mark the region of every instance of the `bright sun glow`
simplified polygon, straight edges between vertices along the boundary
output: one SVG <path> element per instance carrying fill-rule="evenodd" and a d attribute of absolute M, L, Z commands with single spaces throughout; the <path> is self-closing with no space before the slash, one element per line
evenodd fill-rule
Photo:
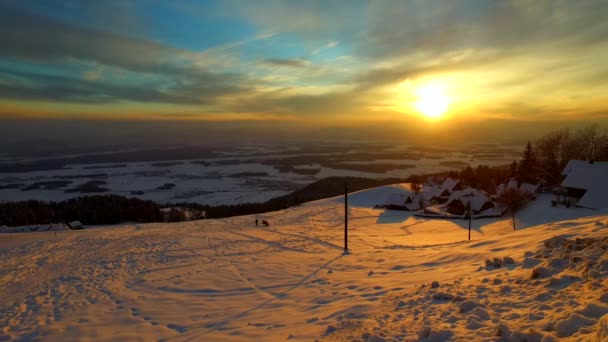
<path fill-rule="evenodd" d="M 432 119 L 438 119 L 448 110 L 449 100 L 442 87 L 436 86 L 425 86 L 417 89 L 415 92 L 418 99 L 415 103 L 415 108 L 426 117 Z"/>

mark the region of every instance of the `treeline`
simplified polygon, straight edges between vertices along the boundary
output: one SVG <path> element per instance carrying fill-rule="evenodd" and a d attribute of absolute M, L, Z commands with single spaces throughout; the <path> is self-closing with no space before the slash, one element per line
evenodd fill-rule
<path fill-rule="evenodd" d="M 0 202 L 0 225 L 13 226 L 67 222 L 78 220 L 87 225 L 114 224 L 124 222 L 157 222 L 163 219 L 159 205 L 154 202 L 114 195 L 106 195 L 102 196 L 90 196 L 80 197 L 59 202 L 46 202 L 33 200 L 17 202 Z"/>
<path fill-rule="evenodd" d="M 199 210 L 205 210 L 207 218 L 215 218 L 262 213 L 284 209 L 310 201 L 339 195 L 344 192 L 344 184 L 348 183 L 349 191 L 356 191 L 388 184 L 403 182 L 408 180 L 393 179 L 376 180 L 372 179 L 349 177 L 330 177 L 308 185 L 301 189 L 292 193 L 272 199 L 263 203 L 251 203 L 211 206 L 185 202 L 162 206 L 154 202 L 114 195 L 85 196 L 58 202 L 46 202 L 33 200 L 17 202 L 0 202 L 0 225 L 13 226 L 67 222 L 78 220 L 87 225 L 117 224 L 123 222 L 160 222 L 164 220 L 173 221 L 185 220 L 185 216 L 177 211 L 170 211 L 166 218 L 161 211 L 161 207 L 183 207 Z"/>
<path fill-rule="evenodd" d="M 469 166 L 462 170 L 458 171 L 452 171 L 448 174 L 451 178 L 458 179 L 468 186 L 485 191 L 490 194 L 495 193 L 496 189 L 499 184 L 506 183 L 512 175 L 507 166 L 495 166 L 491 167 L 487 165 L 478 165 L 475 169 Z"/>
<path fill-rule="evenodd" d="M 499 184 L 508 182 L 511 177 L 520 181 L 547 186 L 558 185 L 562 180 L 561 173 L 569 160 L 608 161 L 608 131 L 594 124 L 578 130 L 564 129 L 549 133 L 533 142 L 529 141 L 522 151 L 521 158 L 506 166 L 498 166 L 492 167 L 485 165 L 480 165 L 475 168 L 469 166 L 463 170 L 450 172 L 449 176 L 460 180 L 468 186 L 484 190 L 493 194 Z"/>
<path fill-rule="evenodd" d="M 310 184 L 301 189 L 286 195 L 274 198 L 262 203 L 254 203 L 232 204 L 212 206 L 185 202 L 174 204 L 178 206 L 201 210 L 206 210 L 206 218 L 220 218 L 232 216 L 248 215 L 281 210 L 307 202 L 340 195 L 344 193 L 344 185 L 348 183 L 348 191 L 352 192 L 385 185 L 406 182 L 411 179 L 402 179 L 392 178 L 379 180 L 354 177 L 329 177 Z"/>
<path fill-rule="evenodd" d="M 564 129 L 549 133 L 532 143 L 528 142 L 521 159 L 510 166 L 510 171 L 515 178 L 530 182 L 540 181 L 548 185 L 555 185 L 560 183 L 562 179 L 561 173 L 569 160 L 608 161 L 608 131 L 595 124 L 578 130 Z"/>

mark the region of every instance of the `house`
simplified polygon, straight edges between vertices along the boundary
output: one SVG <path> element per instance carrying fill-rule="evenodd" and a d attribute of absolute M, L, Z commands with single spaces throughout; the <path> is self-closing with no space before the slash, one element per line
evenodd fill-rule
<path fill-rule="evenodd" d="M 471 215 L 477 215 L 487 210 L 495 207 L 494 202 L 484 193 L 478 190 L 471 188 L 466 188 L 466 189 L 454 192 L 450 198 L 446 203 L 447 212 L 453 214 L 462 215 L 466 214 L 467 209 L 470 205 Z"/>
<path fill-rule="evenodd" d="M 608 162 L 603 162 L 591 163 L 575 160 L 571 160 L 566 166 L 562 173 L 565 177 L 561 184 L 561 188 L 565 189 L 564 193 L 575 202 L 576 206 L 584 207 L 594 209 L 608 208 L 608 175 Z"/>
<path fill-rule="evenodd" d="M 450 214 L 457 215 L 465 215 L 467 210 L 465 202 L 462 198 L 457 198 L 453 200 L 446 204 L 446 209 L 445 211 Z"/>
<path fill-rule="evenodd" d="M 462 184 L 459 180 L 450 178 L 446 178 L 442 184 L 441 189 L 446 190 L 450 193 L 454 191 L 463 190 L 464 188 Z"/>
<path fill-rule="evenodd" d="M 503 195 L 507 191 L 517 191 L 522 195 L 529 198 L 534 199 L 537 197 L 540 188 L 538 184 L 532 184 L 523 182 L 519 183 L 515 178 L 511 178 L 506 184 L 500 184 L 496 189 L 496 196 L 499 197 Z"/>
<path fill-rule="evenodd" d="M 80 221 L 76 220 L 74 221 L 70 221 L 72 222 L 67 223 L 67 226 L 72 230 L 79 230 L 83 229 L 82 223 Z"/>
<path fill-rule="evenodd" d="M 488 196 L 481 192 L 477 191 L 470 196 L 470 203 L 472 214 L 475 215 L 482 214 L 482 213 L 495 208 L 495 204 Z"/>
<path fill-rule="evenodd" d="M 590 162 L 583 160 L 569 160 L 567 164 L 561 173 L 562 176 L 567 176 L 572 170 L 584 168 L 604 167 L 608 167 L 608 162 Z"/>
<path fill-rule="evenodd" d="M 537 196 L 540 188 L 538 184 L 522 183 L 521 183 L 519 187 L 519 192 L 524 196 L 533 199 L 535 199 Z"/>
<path fill-rule="evenodd" d="M 184 207 L 167 207 L 160 209 L 164 222 L 175 222 L 184 221 L 197 220 L 206 218 L 206 211 L 202 210 Z"/>
<path fill-rule="evenodd" d="M 465 188 L 465 189 L 454 191 L 448 200 L 442 204 L 425 207 L 423 212 L 415 215 L 419 216 L 457 218 L 465 218 L 468 214 L 469 207 L 473 218 L 501 216 L 503 211 L 496 207 L 492 199 L 483 192 L 472 188 Z"/>
<path fill-rule="evenodd" d="M 424 208 L 425 204 L 424 194 L 420 193 L 417 194 L 411 193 L 407 198 L 404 205 L 406 209 L 410 211 L 414 211 L 419 210 Z"/>
<path fill-rule="evenodd" d="M 424 199 L 425 201 L 430 202 L 436 203 L 441 202 L 441 201 L 440 197 L 444 194 L 444 190 L 439 186 L 431 185 L 423 187 L 423 193 Z"/>

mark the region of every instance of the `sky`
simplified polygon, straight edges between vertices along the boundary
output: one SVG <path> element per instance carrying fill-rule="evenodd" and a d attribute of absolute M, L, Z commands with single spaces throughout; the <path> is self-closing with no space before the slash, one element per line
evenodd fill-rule
<path fill-rule="evenodd" d="M 293 1 L 261 0 L 157 1 L 153 0 L 59 1 L 0 0 L 0 118 L 15 120 L 155 120 L 239 122 L 284 122 L 291 126 L 347 123 L 428 121 L 418 107 L 422 90 L 439 89 L 447 110 L 441 116 L 446 121 L 475 122 L 489 120 L 526 122 L 549 121 L 576 122 L 607 121 L 608 109 L 608 2 L 601 0 L 498 0 L 411 0 L 405 1 L 355 0 Z"/>

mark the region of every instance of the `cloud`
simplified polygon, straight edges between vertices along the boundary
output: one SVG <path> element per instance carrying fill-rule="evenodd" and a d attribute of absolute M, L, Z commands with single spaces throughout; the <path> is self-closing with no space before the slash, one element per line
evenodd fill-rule
<path fill-rule="evenodd" d="M 181 104 L 203 104 L 212 105 L 220 97 L 241 92 L 246 92 L 247 88 L 231 85 L 226 87 L 219 84 L 209 84 L 195 79 L 189 82 L 182 83 L 168 82 L 166 80 L 152 81 L 147 84 L 128 85 L 105 82 L 91 82 L 78 77 L 47 75 L 37 73 L 0 68 L 0 80 L 4 79 L 11 80 L 11 82 L 0 83 L 0 96 L 6 99 L 11 99 L 91 103 L 104 103 L 122 101 L 149 102 Z"/>
<path fill-rule="evenodd" d="M 327 39 L 327 35 L 337 35 L 352 25 L 347 23 L 352 20 L 356 24 L 365 20 L 365 8 L 367 1 L 353 0 L 342 0 L 328 1 L 316 0 L 304 1 L 260 0 L 253 3 L 249 1 L 237 0 L 228 0 L 223 2 L 219 9 L 220 13 L 224 15 L 238 16 L 252 23 L 265 32 L 292 32 L 307 38 L 322 38 Z"/>
<path fill-rule="evenodd" d="M 80 61 L 121 68 L 133 72 L 159 74 L 175 76 L 207 78 L 209 82 L 217 83 L 236 75 L 229 75 L 220 77 L 195 63 L 203 57 L 200 53 L 171 47 L 154 41 L 135 38 L 66 23 L 53 18 L 41 16 L 24 10 L 0 4 L 0 57 L 43 64 L 67 66 L 74 61 Z"/>
<path fill-rule="evenodd" d="M 0 3 L 0 58 L 21 62 L 22 69 L 0 68 L 0 96 L 4 98 L 16 98 L 26 100 L 49 100 L 71 102 L 98 103 L 121 101 L 160 102 L 180 104 L 200 104 L 213 105 L 217 98 L 249 89 L 247 78 L 242 74 L 231 72 L 212 72 L 196 63 L 203 57 L 200 53 L 170 47 L 156 42 L 133 38 L 65 23 L 52 18 L 41 16 Z M 122 73 L 129 78 L 131 82 L 112 81 L 104 78 L 100 70 L 104 66 Z M 43 65 L 56 70 L 52 74 L 36 71 L 23 72 L 23 66 L 29 67 Z M 97 70 L 78 71 L 81 65 L 98 65 Z"/>
<path fill-rule="evenodd" d="M 261 61 L 262 64 L 270 66 L 284 67 L 301 68 L 305 68 L 309 66 L 310 66 L 310 62 L 306 60 L 298 59 L 266 59 Z"/>
<path fill-rule="evenodd" d="M 359 53 L 374 57 L 385 57 L 422 52 L 438 54 L 463 49 L 498 49 L 508 54 L 517 53 L 523 54 L 561 45 L 577 46 L 601 42 L 608 28 L 608 24 L 604 19 L 608 6 L 605 1 L 593 0 L 580 2 L 574 1 L 554 1 L 550 0 L 528 1 L 511 0 L 506 1 L 464 0 L 449 1 L 415 0 L 407 2 L 397 2 L 381 1 L 371 3 L 370 8 L 368 39 L 358 46 Z"/>
<path fill-rule="evenodd" d="M 350 1 L 297 1 L 261 0 L 256 2 L 231 0 L 217 4 L 188 3 L 188 15 L 199 12 L 210 24 L 226 20 L 231 26 L 204 26 L 208 29 L 242 30 L 234 41 L 214 40 L 217 44 L 202 51 L 171 46 L 171 39 L 155 40 L 155 35 L 143 29 L 131 34 L 127 28 L 137 6 L 129 7 L 128 14 L 105 26 L 85 24 L 86 17 L 45 16 L 15 7 L 11 2 L 0 0 L 0 98 L 93 104 L 128 102 L 181 105 L 177 110 L 198 108 L 201 113 L 251 114 L 321 116 L 330 114 L 389 115 L 405 97 L 393 98 L 400 89 L 388 89 L 405 80 L 429 79 L 455 74 L 454 81 L 463 98 L 473 99 L 467 107 L 471 112 L 529 115 L 537 110 L 546 113 L 560 106 L 574 108 L 583 101 L 600 101 L 608 88 L 608 65 L 598 62 L 608 51 L 605 38 L 608 33 L 608 21 L 604 20 L 608 4 L 600 0 L 575 1 L 473 0 Z M 90 3 L 68 2 L 72 16 Z M 53 10 L 44 13 L 56 14 L 64 2 L 53 2 Z M 151 19 L 140 12 L 140 23 Z M 491 101 L 505 103 L 498 110 Z M 274 58 L 277 56 L 305 56 L 301 58 Z M 104 17 L 115 11 L 107 7 Z"/>

